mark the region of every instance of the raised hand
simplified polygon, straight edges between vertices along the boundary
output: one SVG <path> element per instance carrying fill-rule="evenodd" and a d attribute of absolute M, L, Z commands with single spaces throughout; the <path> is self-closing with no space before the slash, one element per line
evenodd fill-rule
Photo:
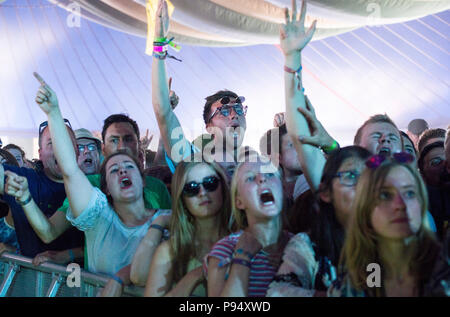
<path fill-rule="evenodd" d="M 5 171 L 6 179 L 4 190 L 6 194 L 13 196 L 17 200 L 22 202 L 27 200 L 30 196 L 28 185 L 27 178 L 18 175 L 13 172 L 9 171 Z"/>
<path fill-rule="evenodd" d="M 286 123 L 285 118 L 285 112 L 283 112 L 275 114 L 273 123 L 274 127 L 279 127 Z"/>
<path fill-rule="evenodd" d="M 167 2 L 164 0 L 159 0 L 155 18 L 155 38 L 164 38 L 167 36 L 169 29 L 169 25 L 170 19 L 169 21 L 168 7 Z"/>
<path fill-rule="evenodd" d="M 38 80 L 41 85 L 37 93 L 35 100 L 40 107 L 47 115 L 54 111 L 59 109 L 57 96 L 51 88 L 37 72 L 34 72 L 33 75 Z"/>
<path fill-rule="evenodd" d="M 145 150 L 147 149 L 151 142 L 153 138 L 153 135 L 150 135 L 149 137 L 149 131 L 147 128 L 146 133 L 146 135 L 140 140 L 142 149 Z"/>
<path fill-rule="evenodd" d="M 298 136 L 300 142 L 304 144 L 309 144 L 320 148 L 329 147 L 333 145 L 334 139 L 330 136 L 316 116 L 315 111 L 308 97 L 305 94 L 306 106 L 307 109 L 299 107 L 298 110 L 305 118 L 308 124 L 311 136 Z"/>
<path fill-rule="evenodd" d="M 306 30 L 304 25 L 306 14 L 306 0 L 302 1 L 301 11 L 299 16 L 297 19 L 297 9 L 296 0 L 292 0 L 292 16 L 289 15 L 289 10 L 285 7 L 285 24 L 282 24 L 280 30 L 280 46 L 284 54 L 287 55 L 298 53 L 307 45 L 312 38 L 316 28 L 316 24 L 317 20 L 314 21 L 308 30 Z"/>

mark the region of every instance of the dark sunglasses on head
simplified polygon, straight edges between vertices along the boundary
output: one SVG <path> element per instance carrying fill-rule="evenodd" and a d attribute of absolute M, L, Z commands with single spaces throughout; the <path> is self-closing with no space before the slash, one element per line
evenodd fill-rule
<path fill-rule="evenodd" d="M 193 181 L 185 184 L 183 191 L 184 194 L 189 197 L 193 197 L 199 194 L 200 190 L 200 185 L 202 185 L 205 190 L 209 192 L 213 192 L 214 191 L 218 188 L 220 181 L 216 176 L 208 176 L 210 177 L 205 177 L 202 182 L 203 183 L 200 183 Z"/>
<path fill-rule="evenodd" d="M 42 122 L 39 126 L 39 136 L 41 135 L 43 131 L 48 125 L 48 121 L 46 121 Z M 69 120 L 64 118 L 64 122 L 66 125 L 72 129 L 72 127 L 69 121 Z"/>
<path fill-rule="evenodd" d="M 406 152 L 400 152 L 398 153 L 394 153 L 392 156 L 392 160 L 396 161 L 398 163 L 406 164 L 410 163 L 414 161 L 414 156 Z M 386 159 L 387 158 L 385 155 L 381 155 L 377 154 L 379 155 L 374 155 L 369 158 L 366 162 L 365 165 L 371 169 L 375 169 L 381 165 Z"/>

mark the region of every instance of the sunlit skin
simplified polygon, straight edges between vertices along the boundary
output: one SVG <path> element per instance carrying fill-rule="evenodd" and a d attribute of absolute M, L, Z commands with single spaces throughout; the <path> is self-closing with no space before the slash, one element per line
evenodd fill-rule
<path fill-rule="evenodd" d="M 373 154 L 379 154 L 382 149 L 385 148 L 389 150 L 390 154 L 400 152 L 402 151 L 402 146 L 399 131 L 392 124 L 385 122 L 369 123 L 363 130 L 361 134 L 361 139 L 358 145 L 368 150 Z"/>
<path fill-rule="evenodd" d="M 253 221 L 263 222 L 271 220 L 279 215 L 283 206 L 283 192 L 282 183 L 279 175 L 275 174 L 273 165 L 258 163 L 245 163 L 239 170 L 239 180 L 237 186 L 236 207 L 239 209 L 245 210 L 249 224 Z M 261 198 L 261 194 L 267 190 L 273 195 L 273 201 L 265 205 Z M 265 167 L 271 167 L 266 169 Z"/>
<path fill-rule="evenodd" d="M 443 147 L 438 147 L 433 149 L 425 155 L 423 162 L 422 174 L 425 181 L 427 185 L 435 186 L 439 186 L 441 178 L 445 170 L 445 152 Z"/>
<path fill-rule="evenodd" d="M 246 128 L 246 120 L 245 116 L 239 116 L 232 108 L 229 115 L 225 117 L 219 112 L 208 122 L 206 126 L 209 133 L 215 135 L 215 141 L 225 138 L 228 147 L 234 148 L 235 139 L 237 143 L 236 146 L 239 147 L 241 146 L 244 136 Z M 216 110 L 216 109 L 223 106 L 220 99 L 213 103 L 211 107 L 210 114 L 211 116 Z M 230 98 L 230 104 L 234 104 L 236 102 L 236 98 Z M 216 147 L 223 147 L 220 141 L 219 143 L 215 143 Z"/>
<path fill-rule="evenodd" d="M 135 132 L 131 124 L 127 122 L 115 122 L 108 127 L 105 134 L 105 138 L 103 146 L 103 151 L 105 158 L 111 154 L 116 152 L 121 149 L 128 149 L 133 156 L 137 157 L 138 153 L 139 141 Z"/>
<path fill-rule="evenodd" d="M 292 177 L 295 179 L 302 171 L 300 163 L 297 152 L 291 137 L 288 133 L 282 136 L 281 152 L 280 163 L 283 167 L 284 177 L 287 179 Z"/>
<path fill-rule="evenodd" d="M 80 168 L 86 175 L 95 174 L 99 173 L 100 163 L 100 158 L 98 148 L 94 140 L 88 139 L 77 139 L 77 146 L 83 145 L 85 146 L 83 151 L 80 151 L 77 161 Z M 91 151 L 86 147 L 91 144 L 95 145 L 95 150 Z"/>
<path fill-rule="evenodd" d="M 6 150 L 13 155 L 16 159 L 19 165 L 19 167 L 24 167 L 24 160 L 20 151 L 14 148 L 10 148 Z"/>
<path fill-rule="evenodd" d="M 193 216 L 199 219 L 212 217 L 217 215 L 221 208 L 223 203 L 222 188 L 220 182 L 218 187 L 215 191 L 209 192 L 200 184 L 200 191 L 198 195 L 189 198 L 187 195 L 183 195 L 183 200 L 186 207 Z M 187 176 L 186 183 L 195 182 L 202 183 L 205 177 L 216 176 L 220 181 L 220 178 L 214 170 L 213 168 L 206 164 L 197 164 L 189 172 Z"/>
<path fill-rule="evenodd" d="M 379 201 L 372 213 L 371 218 L 372 225 L 376 233 L 381 237 L 387 239 L 403 239 L 409 237 L 418 231 L 422 223 L 421 204 L 418 194 L 418 186 L 413 176 L 404 166 L 397 166 L 390 171 L 383 183 L 379 192 Z"/>
<path fill-rule="evenodd" d="M 106 171 L 107 192 L 112 196 L 114 202 L 133 202 L 142 197 L 143 191 L 143 186 L 144 186 L 142 177 L 137 166 L 131 158 L 126 155 L 116 155 L 107 162 Z M 124 186 L 123 182 L 124 178 L 128 178 L 131 183 Z"/>
<path fill-rule="evenodd" d="M 349 222 L 352 212 L 352 206 L 354 202 L 355 197 L 356 185 L 352 186 L 344 185 L 340 183 L 339 177 L 335 177 L 332 182 L 332 189 L 331 193 L 325 192 L 321 194 L 321 199 L 328 203 L 332 203 L 334 207 L 336 217 L 338 221 L 344 228 L 348 227 Z M 363 171 L 365 167 L 364 161 L 358 158 L 354 157 L 349 157 L 343 162 L 338 170 L 338 172 L 352 171 L 357 172 L 360 176 Z"/>

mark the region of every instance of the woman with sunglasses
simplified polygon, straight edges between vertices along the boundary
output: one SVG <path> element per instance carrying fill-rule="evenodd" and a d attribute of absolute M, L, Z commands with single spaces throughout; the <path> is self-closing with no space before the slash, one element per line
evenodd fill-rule
<path fill-rule="evenodd" d="M 292 235 L 282 229 L 282 213 L 284 202 L 283 190 L 280 172 L 270 163 L 264 163 L 260 157 L 239 164 L 235 171 L 231 184 L 232 213 L 237 231 L 217 242 L 211 251 L 205 259 L 204 265 L 207 272 L 208 296 L 243 297 L 265 296 L 268 287 L 278 267 L 282 250 Z"/>
<path fill-rule="evenodd" d="M 70 207 L 67 213 L 67 219 L 76 227 L 85 233 L 86 241 L 86 250 L 88 257 L 88 270 L 95 273 L 104 273 L 112 276 L 112 283 L 120 287 L 130 283 L 130 277 L 131 263 L 136 250 L 142 238 L 146 235 L 153 243 L 153 251 L 160 241 L 169 216 L 163 211 L 158 212 L 145 208 L 143 196 L 144 180 L 138 160 L 125 150 L 120 150 L 105 158 L 100 170 L 101 178 L 101 184 L 100 189 L 93 187 L 86 176 L 78 166 L 75 153 L 60 112 L 56 95 L 40 76 L 35 74 L 41 84 L 37 94 L 36 101 L 48 117 L 49 126 L 56 158 L 63 175 L 64 183 Z M 107 284 L 106 292 L 111 291 L 115 294 L 118 289 Z M 153 252 L 149 252 L 147 260 L 149 264 Z"/>
<path fill-rule="evenodd" d="M 217 163 L 199 162 L 181 162 L 177 167 L 172 179 L 172 207 L 173 213 L 170 226 L 171 236 L 169 240 L 161 243 L 156 250 L 151 263 L 144 296 L 206 296 L 206 285 L 202 269 L 202 259 L 210 250 L 215 243 L 229 233 L 228 226 L 230 215 L 230 195 L 225 174 Z M 145 238 L 141 244 L 147 244 Z"/>
<path fill-rule="evenodd" d="M 367 167 L 358 183 L 354 208 L 354 215 L 344 244 L 340 268 L 341 277 L 335 281 L 329 291 L 329 296 L 375 296 L 397 297 L 426 296 L 428 292 L 435 295 L 439 293 L 437 289 L 432 290 L 426 287 L 432 276 L 432 271 L 439 257 L 440 247 L 433 234 L 425 224 L 427 205 L 427 192 L 422 179 L 417 170 L 410 165 L 394 160 L 375 156 L 367 161 Z M 440 278 L 446 283 L 450 282 L 450 273 L 447 256 L 447 270 Z M 442 283 L 435 283 L 443 295 Z"/>

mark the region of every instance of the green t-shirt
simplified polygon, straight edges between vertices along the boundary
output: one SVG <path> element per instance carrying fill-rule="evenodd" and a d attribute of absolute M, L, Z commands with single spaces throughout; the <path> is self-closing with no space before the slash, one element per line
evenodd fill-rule
<path fill-rule="evenodd" d="M 145 182 L 146 186 L 144 188 L 144 193 L 143 191 L 145 207 L 151 209 L 171 209 L 171 198 L 167 189 L 164 183 L 158 179 L 150 176 L 145 176 Z M 100 188 L 100 182 L 101 174 L 95 174 L 93 175 L 87 175 L 88 179 L 93 186 Z M 66 198 L 63 203 L 63 205 L 57 210 L 66 213 L 69 206 L 68 198 Z"/>
<path fill-rule="evenodd" d="M 171 198 L 167 189 L 164 183 L 158 179 L 150 176 L 145 176 L 145 185 L 143 193 L 145 207 L 151 209 L 171 209 Z M 101 174 L 95 174 L 93 175 L 87 175 L 88 179 L 93 186 L 100 188 L 100 184 Z M 63 205 L 57 210 L 65 213 L 69 207 L 69 201 L 67 197 L 63 203 Z M 88 266 L 87 249 L 85 246 L 84 251 L 84 267 L 87 268 Z"/>

